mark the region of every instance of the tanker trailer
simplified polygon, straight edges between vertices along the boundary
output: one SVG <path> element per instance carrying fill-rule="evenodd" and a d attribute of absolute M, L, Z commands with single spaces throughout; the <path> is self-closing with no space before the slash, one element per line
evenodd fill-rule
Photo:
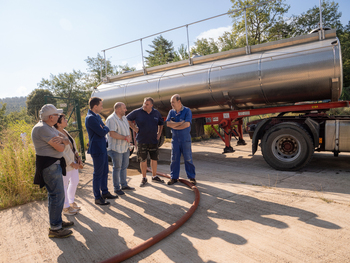
<path fill-rule="evenodd" d="M 110 77 L 101 85 L 96 88 L 92 95 L 104 99 L 104 110 L 101 115 L 107 116 L 112 113 L 114 103 L 118 101 L 124 102 L 129 111 L 140 107 L 144 97 L 151 96 L 154 100 L 154 105 L 165 117 L 171 108 L 170 101 L 171 96 L 176 93 L 181 95 L 183 104 L 192 110 L 193 118 L 205 118 L 206 124 L 213 125 L 218 123 L 225 132 L 224 138 L 218 133 L 225 144 L 224 152 L 234 152 L 230 144 L 231 136 L 236 134 L 239 138 L 239 142 L 244 144 L 242 125 L 242 118 L 250 116 L 276 112 L 285 112 L 285 107 L 308 101 L 338 101 L 342 88 L 342 69 L 340 45 L 334 30 L 325 31 L 325 39 L 320 41 L 318 33 L 252 46 L 249 55 L 243 48 L 195 58 L 190 61 L 182 61 Z M 290 152 L 284 150 L 283 158 L 274 152 L 269 154 L 262 148 L 264 158 L 270 164 L 279 161 L 282 165 L 273 167 L 277 169 L 288 170 L 299 169 L 307 163 L 311 158 L 314 148 L 319 147 L 318 143 L 309 144 L 306 156 L 300 153 L 305 152 L 301 145 Z M 262 139 L 262 146 L 267 144 L 262 138 L 274 123 L 279 124 L 285 120 L 271 120 L 262 125 L 256 124 L 255 128 L 251 125 L 251 135 L 254 128 L 257 134 L 253 137 L 253 153 L 255 153 L 258 141 Z M 313 121 L 304 121 L 300 121 L 299 126 L 313 126 Z M 313 141 L 319 141 L 318 132 L 312 134 Z M 233 125 L 238 125 L 238 130 L 233 129 Z M 299 144 L 293 141 L 292 145 Z M 300 111 L 298 107 L 294 111 Z"/>

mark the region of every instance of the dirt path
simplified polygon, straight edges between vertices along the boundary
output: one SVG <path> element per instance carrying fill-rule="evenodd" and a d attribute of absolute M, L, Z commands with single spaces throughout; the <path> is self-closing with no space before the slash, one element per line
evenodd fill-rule
<path fill-rule="evenodd" d="M 348 246 L 350 239 L 350 226 L 349 222 L 350 208 L 350 154 L 341 154 L 335 159 L 332 154 L 316 153 L 310 164 L 299 172 L 282 172 L 271 169 L 264 161 L 259 151 L 255 156 L 251 156 L 251 145 L 235 147 L 236 153 L 222 154 L 223 144 L 219 139 L 193 143 L 193 155 L 201 199 L 199 207 L 191 219 L 177 231 L 159 243 L 125 262 L 334 262 L 350 262 L 350 255 Z M 143 188 L 139 187 L 141 176 L 133 156 L 128 172 L 129 185 L 136 187 L 136 191 L 130 192 L 116 200 L 109 207 L 98 207 L 94 205 L 92 191 L 92 168 L 90 160 L 81 172 L 76 202 L 83 207 L 79 215 L 67 217 L 75 223 L 72 237 L 65 239 L 48 239 L 48 222 L 47 201 L 37 202 L 1 211 L 0 216 L 0 262 L 100 262 L 138 244 L 163 230 L 181 217 L 191 205 L 194 199 L 194 193 L 182 184 L 168 185 L 152 183 Z M 165 144 L 161 149 L 159 168 L 160 172 L 169 173 L 170 144 Z M 109 186 L 113 191 L 110 171 Z"/>

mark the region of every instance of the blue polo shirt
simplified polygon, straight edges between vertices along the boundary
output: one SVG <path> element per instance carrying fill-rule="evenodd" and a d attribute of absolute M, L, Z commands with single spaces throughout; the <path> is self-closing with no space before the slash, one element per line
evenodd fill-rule
<path fill-rule="evenodd" d="M 180 122 L 184 121 L 187 122 L 192 123 L 192 113 L 190 109 L 188 107 L 182 106 L 182 107 L 178 114 L 174 109 L 171 109 L 168 114 L 166 121 L 170 121 L 171 120 L 175 122 Z M 191 141 L 191 137 L 190 133 L 191 129 L 191 125 L 183 130 L 179 130 L 171 129 L 172 133 L 172 137 L 178 139 L 176 140 L 185 141 Z"/>
<path fill-rule="evenodd" d="M 138 143 L 154 144 L 158 144 L 157 135 L 158 130 L 158 126 L 163 126 L 164 122 L 162 117 L 160 113 L 155 109 L 152 108 L 152 110 L 149 114 L 141 108 L 137 109 L 136 109 L 127 115 L 126 117 L 128 121 L 135 121 L 139 129 L 139 131 L 136 136 L 136 139 Z"/>

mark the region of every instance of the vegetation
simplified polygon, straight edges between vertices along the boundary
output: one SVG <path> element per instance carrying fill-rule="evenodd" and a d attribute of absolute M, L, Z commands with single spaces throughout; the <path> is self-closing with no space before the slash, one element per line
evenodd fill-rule
<path fill-rule="evenodd" d="M 175 56 L 174 51 L 173 42 L 171 41 L 166 40 L 161 34 L 160 36 L 156 38 L 151 42 L 154 44 L 149 46 L 154 50 L 148 51 L 150 50 L 145 51 L 149 53 L 149 57 L 145 57 L 145 62 L 146 60 L 147 67 L 151 67 L 166 64 L 174 61 Z"/>
<path fill-rule="evenodd" d="M 28 95 L 26 103 L 27 105 L 27 111 L 28 115 L 38 119 L 39 113 L 40 110 L 45 103 L 45 96 L 48 96 L 53 97 L 54 95 L 52 92 L 46 89 L 35 89 Z M 56 99 L 52 98 L 47 98 L 46 104 L 47 103 L 55 104 L 56 103 Z"/>
<path fill-rule="evenodd" d="M 6 111 L 5 113 L 6 115 L 12 112 L 16 112 L 21 110 L 22 108 L 26 108 L 26 99 L 28 98 L 21 96 L 23 97 L 15 97 L 0 99 L 0 105 L 6 103 Z"/>
<path fill-rule="evenodd" d="M 32 127 L 33 126 L 22 120 L 10 123 L 5 133 L 4 139 L 1 139 L 0 154 L 0 209 L 2 209 L 13 206 L 26 203 L 35 200 L 42 200 L 46 198 L 46 192 L 45 188 L 40 189 L 38 186 L 33 184 L 33 178 L 35 171 L 35 151 L 32 144 L 30 136 Z M 25 132 L 26 136 L 21 137 Z"/>

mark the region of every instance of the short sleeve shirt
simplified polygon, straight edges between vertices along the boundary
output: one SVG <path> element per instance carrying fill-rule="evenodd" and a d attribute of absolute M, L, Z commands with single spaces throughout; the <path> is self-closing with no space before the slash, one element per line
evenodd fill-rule
<path fill-rule="evenodd" d="M 171 120 L 175 122 L 180 122 L 184 121 L 187 122 L 192 123 L 192 114 L 191 110 L 187 107 L 183 106 L 181 110 L 177 113 L 174 109 L 171 109 L 168 114 L 166 121 L 170 121 Z M 191 126 L 188 127 L 182 130 L 179 130 L 171 129 L 173 137 L 173 138 L 176 137 L 181 140 L 181 139 L 184 141 L 191 140 L 190 132 L 191 130 Z"/>
<path fill-rule="evenodd" d="M 153 144 L 157 144 L 158 142 L 157 138 L 158 126 L 162 126 L 164 123 L 163 119 L 160 113 L 155 109 L 151 109 L 153 110 L 149 113 L 148 113 L 141 108 L 137 109 L 133 111 L 127 115 L 127 120 L 130 121 L 135 121 L 139 129 L 139 131 L 136 136 L 137 143 Z"/>
<path fill-rule="evenodd" d="M 47 156 L 57 158 L 62 158 L 63 156 L 63 152 L 58 151 L 50 145 L 48 143 L 52 138 L 58 136 L 59 134 L 58 130 L 51 126 L 50 126 L 41 120 L 33 127 L 31 135 L 35 150 L 37 155 L 42 156 Z"/>
<path fill-rule="evenodd" d="M 106 121 L 106 126 L 110 129 L 108 130 L 113 131 L 121 135 L 125 136 L 129 136 L 130 134 L 130 129 L 129 124 L 125 116 L 124 116 L 120 119 L 116 113 L 114 112 L 108 117 Z M 107 150 L 111 150 L 115 151 L 119 153 L 123 153 L 127 152 L 129 145 L 129 143 L 125 140 L 118 140 L 113 138 L 108 134 L 107 133 L 108 142 L 108 146 Z"/>

